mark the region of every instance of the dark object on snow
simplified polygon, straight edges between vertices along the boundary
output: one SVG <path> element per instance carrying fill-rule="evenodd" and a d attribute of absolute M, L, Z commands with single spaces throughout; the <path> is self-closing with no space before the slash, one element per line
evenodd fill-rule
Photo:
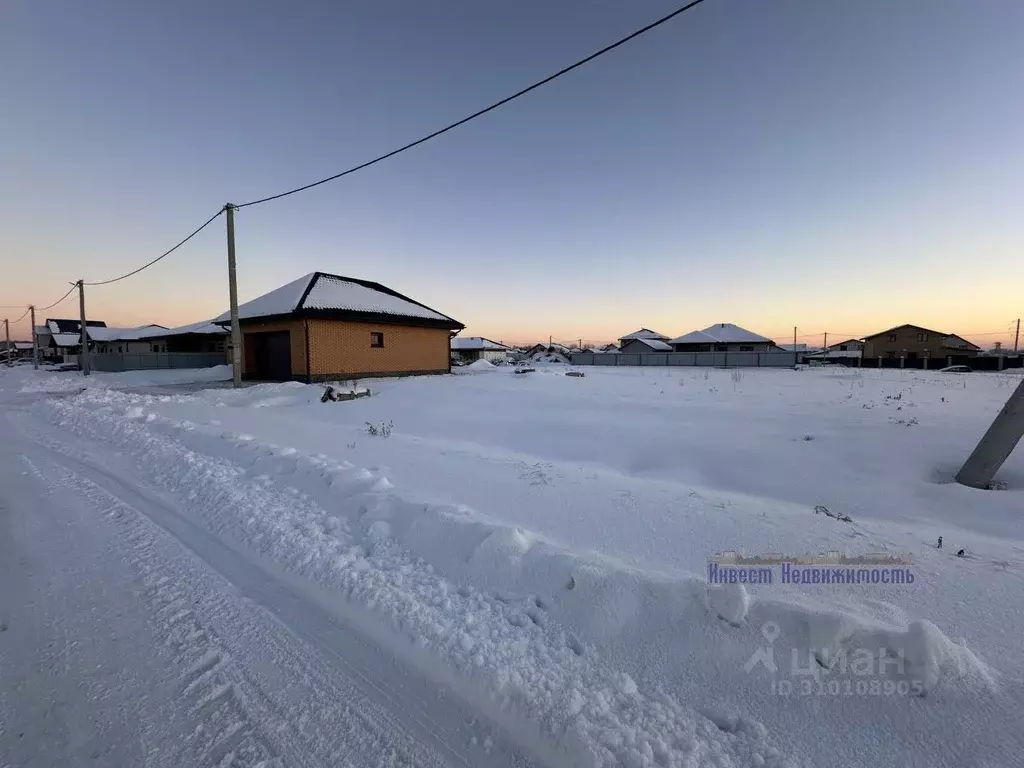
<path fill-rule="evenodd" d="M 337 402 L 347 401 L 365 397 L 369 397 L 371 393 L 369 389 L 363 391 L 353 392 L 339 392 L 329 385 L 319 401 L 323 403 L 328 401 Z"/>
<path fill-rule="evenodd" d="M 937 549 L 941 549 L 942 547 L 943 540 L 942 536 L 938 536 Z"/>
<path fill-rule="evenodd" d="M 960 549 L 957 553 L 958 558 L 959 557 L 966 557 L 964 549 Z"/>
<path fill-rule="evenodd" d="M 575 588 L 576 584 L 575 580 L 573 576 L 570 576 L 570 579 L 567 585 L 567 590 L 572 590 Z"/>
<path fill-rule="evenodd" d="M 536 372 L 534 368 L 526 367 L 518 367 L 514 370 L 514 374 L 524 374 L 532 372 Z"/>
<path fill-rule="evenodd" d="M 823 505 L 816 505 L 814 509 L 815 514 L 823 514 L 839 521 L 851 523 L 853 518 L 836 512 L 833 512 Z"/>
<path fill-rule="evenodd" d="M 565 373 L 565 375 L 571 377 L 584 377 L 586 373 L 582 372 L 574 371 L 570 371 Z"/>

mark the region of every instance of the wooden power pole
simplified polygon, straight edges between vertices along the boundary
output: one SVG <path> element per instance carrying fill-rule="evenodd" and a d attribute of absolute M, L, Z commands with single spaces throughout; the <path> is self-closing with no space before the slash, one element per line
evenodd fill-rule
<path fill-rule="evenodd" d="M 794 327 L 793 336 L 793 342 L 794 364 L 794 370 L 796 370 L 798 366 L 797 340 L 797 327 Z"/>
<path fill-rule="evenodd" d="M 11 347 L 9 329 L 9 321 L 6 317 L 4 320 L 5 329 L 6 345 L 6 356 L 7 354 L 6 362 L 8 367 L 12 366 L 11 353 Z"/>
<path fill-rule="evenodd" d="M 1020 332 L 1020 318 L 1018 318 L 1016 322 L 1016 330 L 1014 348 L 1014 354 L 1016 355 L 1018 352 L 1018 348 Z"/>
<path fill-rule="evenodd" d="M 80 327 L 81 345 L 80 366 L 84 376 L 90 375 L 90 368 L 86 314 L 84 292 L 84 280 L 79 279 L 78 283 L 80 303 Z"/>
<path fill-rule="evenodd" d="M 33 366 L 36 371 L 39 367 L 39 355 L 38 340 L 35 317 L 35 307 L 30 305 L 30 318 L 32 334 L 33 352 Z"/>
<path fill-rule="evenodd" d="M 239 320 L 236 275 L 236 260 L 234 222 L 234 215 L 235 207 L 230 203 L 225 204 L 227 238 L 230 315 L 232 348 L 233 387 L 238 388 L 242 387 L 242 338 Z"/>

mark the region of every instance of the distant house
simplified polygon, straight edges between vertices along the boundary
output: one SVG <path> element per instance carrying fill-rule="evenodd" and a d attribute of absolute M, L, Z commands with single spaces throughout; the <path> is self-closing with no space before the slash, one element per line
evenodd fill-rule
<path fill-rule="evenodd" d="M 223 353 L 227 354 L 230 344 L 230 328 L 208 320 L 168 329 L 156 329 L 139 337 L 149 343 L 154 353 Z"/>
<path fill-rule="evenodd" d="M 674 351 L 687 352 L 768 352 L 777 346 L 772 340 L 730 323 L 719 323 L 700 330 L 694 331 L 668 341 Z"/>
<path fill-rule="evenodd" d="M 239 306 L 238 311 L 243 340 L 242 375 L 245 379 L 318 381 L 381 376 L 450 373 L 450 335 L 465 328 L 462 323 L 379 283 L 315 271 Z M 213 321 L 226 326 L 231 320 L 227 312 Z"/>
<path fill-rule="evenodd" d="M 550 355 L 568 357 L 571 353 L 570 349 L 564 345 L 556 343 L 548 344 L 536 344 L 525 350 L 524 355 L 528 357 L 533 358 L 538 355 Z"/>
<path fill-rule="evenodd" d="M 640 337 L 636 337 L 626 342 L 620 347 L 618 351 L 624 354 L 647 354 L 655 352 L 670 352 L 674 349 L 667 343 L 659 339 Z"/>
<path fill-rule="evenodd" d="M 494 362 L 507 360 L 510 349 L 504 345 L 482 337 L 452 337 L 450 345 L 452 355 L 469 362 L 481 359 Z"/>
<path fill-rule="evenodd" d="M 635 339 L 652 339 L 665 342 L 669 341 L 669 337 L 665 335 L 646 328 L 642 328 L 618 339 L 620 348 L 625 344 Z"/>
<path fill-rule="evenodd" d="M 857 339 L 848 339 L 844 341 L 829 345 L 827 349 L 831 352 L 847 352 L 854 353 L 858 356 L 863 350 L 865 341 Z"/>
<path fill-rule="evenodd" d="M 904 324 L 864 337 L 863 357 L 874 358 L 878 357 L 915 359 L 925 357 L 976 356 L 981 348 L 959 336 L 910 324 Z"/>
<path fill-rule="evenodd" d="M 61 359 L 65 362 L 77 362 L 77 356 L 81 351 L 81 325 L 80 320 L 70 319 L 46 319 L 46 327 L 49 335 L 48 344 L 49 356 Z M 87 334 L 89 329 L 106 328 L 106 323 L 102 321 L 94 321 L 86 320 Z"/>
<path fill-rule="evenodd" d="M 87 335 L 91 343 L 90 350 L 98 354 L 121 353 L 148 353 L 152 351 L 150 343 L 144 339 L 147 333 L 166 330 L 164 326 L 153 324 L 131 328 L 91 327 L 87 322 Z"/>

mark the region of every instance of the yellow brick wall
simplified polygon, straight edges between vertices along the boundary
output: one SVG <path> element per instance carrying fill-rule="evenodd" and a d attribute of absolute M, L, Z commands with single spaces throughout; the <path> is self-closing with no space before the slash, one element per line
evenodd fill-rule
<path fill-rule="evenodd" d="M 367 375 L 425 372 L 448 372 L 450 357 L 450 332 L 446 329 L 421 328 L 412 326 L 319 319 L 309 319 L 311 373 L 313 376 L 348 375 L 355 377 Z M 371 347 L 371 332 L 382 332 L 384 336 L 384 348 Z"/>
<path fill-rule="evenodd" d="M 299 319 L 294 320 L 282 320 L 266 322 L 256 321 L 248 321 L 242 325 L 243 343 L 243 376 L 248 376 L 253 372 L 254 368 L 252 341 L 246 339 L 247 334 L 266 332 L 282 331 L 286 330 L 290 332 L 291 368 L 292 376 L 306 376 L 306 334 L 304 321 Z"/>

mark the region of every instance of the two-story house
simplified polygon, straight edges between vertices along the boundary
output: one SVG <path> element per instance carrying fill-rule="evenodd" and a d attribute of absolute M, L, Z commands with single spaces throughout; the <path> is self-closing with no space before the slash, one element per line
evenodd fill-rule
<path fill-rule="evenodd" d="M 865 337 L 863 356 L 867 358 L 883 357 L 916 359 L 925 357 L 934 358 L 941 358 L 954 355 L 961 356 L 974 356 L 980 351 L 979 347 L 957 335 L 909 324 L 905 324 Z"/>

